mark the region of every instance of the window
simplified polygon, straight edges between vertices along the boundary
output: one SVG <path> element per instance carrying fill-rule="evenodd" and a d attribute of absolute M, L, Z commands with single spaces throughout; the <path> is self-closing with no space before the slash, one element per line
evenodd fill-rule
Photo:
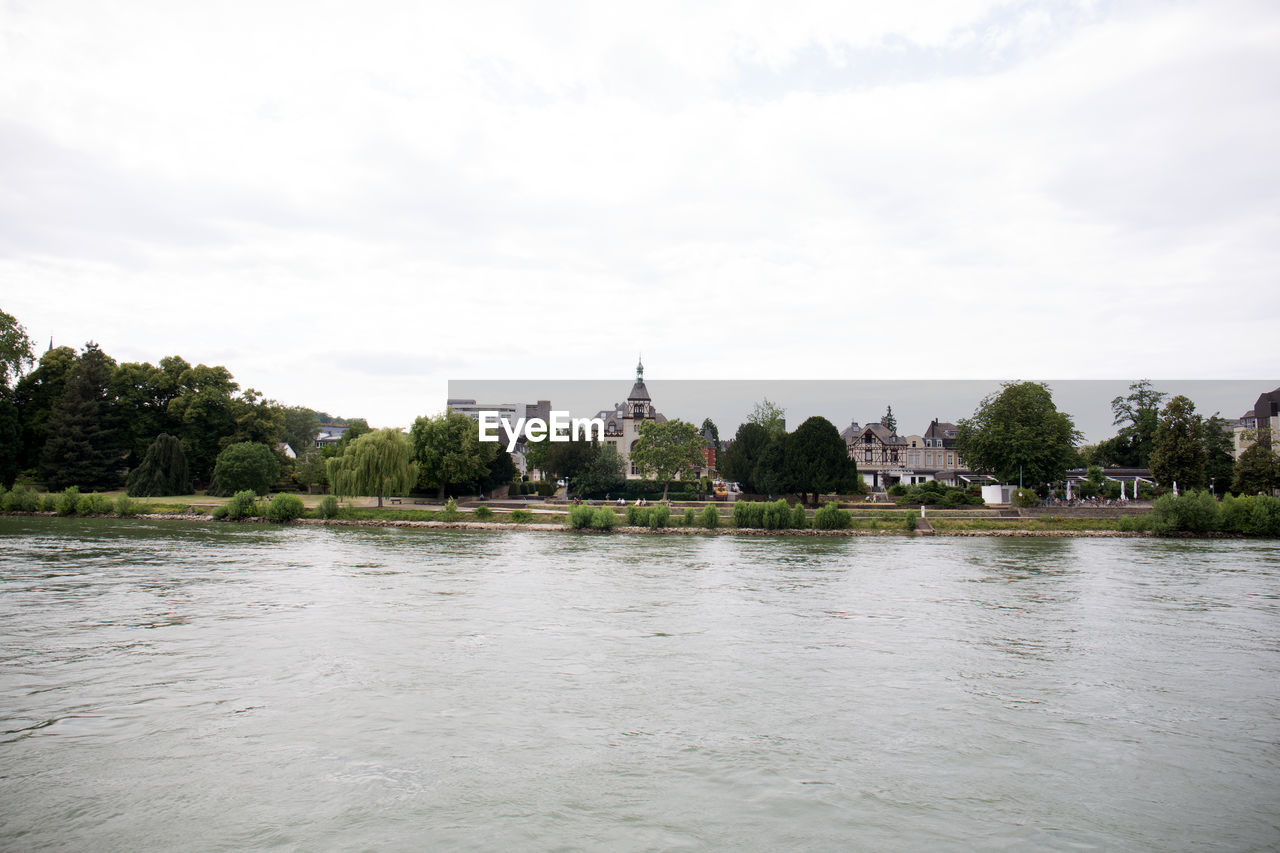
<path fill-rule="evenodd" d="M 872 451 L 868 449 L 864 451 L 864 461 L 869 463 L 872 462 Z"/>

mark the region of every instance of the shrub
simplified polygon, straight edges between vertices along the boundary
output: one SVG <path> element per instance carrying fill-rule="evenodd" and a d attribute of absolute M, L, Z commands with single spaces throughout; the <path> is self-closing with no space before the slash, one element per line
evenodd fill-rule
<path fill-rule="evenodd" d="M 481 506 L 477 507 L 474 513 L 475 518 L 480 521 L 490 521 L 494 516 L 494 512 L 488 506 Z"/>
<path fill-rule="evenodd" d="M 626 522 L 627 526 L 643 526 L 647 525 L 647 512 L 640 507 L 630 503 L 626 508 Z"/>
<path fill-rule="evenodd" d="M 122 517 L 131 516 L 137 514 L 139 505 L 126 494 L 122 494 L 116 497 L 114 504 L 114 511 L 117 516 Z"/>
<path fill-rule="evenodd" d="M 697 526 L 698 520 L 698 514 L 696 510 L 690 507 L 691 508 L 686 508 L 683 514 L 683 526 L 688 527 L 692 527 Z"/>
<path fill-rule="evenodd" d="M 1280 499 L 1263 495 L 1251 497 L 1252 506 L 1244 532 L 1248 535 L 1257 536 L 1280 537 Z"/>
<path fill-rule="evenodd" d="M 592 525 L 594 510 L 591 506 L 585 505 L 579 505 L 570 507 L 568 515 L 568 521 L 570 526 L 574 529 L 586 529 Z"/>
<path fill-rule="evenodd" d="M 104 495 L 97 493 L 92 493 L 81 496 L 76 503 L 75 513 L 81 515 L 103 515 L 111 513 L 113 508 L 111 500 Z"/>
<path fill-rule="evenodd" d="M 316 511 L 316 515 L 320 518 L 325 519 L 334 518 L 338 513 L 338 502 L 335 496 L 331 495 L 325 495 L 318 503 Z"/>
<path fill-rule="evenodd" d="M 277 494 L 270 502 L 266 509 L 266 516 L 269 521 L 282 524 L 287 523 L 302 516 L 304 509 L 304 504 L 298 496 L 291 494 Z"/>
<path fill-rule="evenodd" d="M 794 529 L 801 530 L 805 529 L 808 525 L 808 521 L 805 509 L 803 503 L 798 502 L 791 510 L 790 527 Z"/>
<path fill-rule="evenodd" d="M 648 513 L 647 526 L 651 529 L 661 529 L 669 526 L 670 518 L 670 510 L 668 506 L 661 504 L 648 508 Z"/>
<path fill-rule="evenodd" d="M 900 497 L 906 495 L 908 491 L 907 486 L 900 482 L 889 487 L 887 494 L 893 497 Z"/>
<path fill-rule="evenodd" d="M 620 518 L 611 508 L 602 506 L 594 509 L 591 513 L 591 519 L 590 523 L 592 528 L 602 530 L 611 530 L 619 523 Z M 591 507 L 583 506 L 577 508 L 591 510 Z"/>
<path fill-rule="evenodd" d="M 533 521 L 534 516 L 531 511 L 524 509 L 516 509 L 511 511 L 510 516 L 511 521 L 518 523 L 528 523 Z"/>
<path fill-rule="evenodd" d="M 1219 512 L 1217 502 L 1211 494 L 1206 491 L 1189 492 L 1176 496 L 1168 494 L 1156 499 L 1152 509 L 1152 521 L 1155 532 L 1162 534 L 1181 532 L 1203 533 L 1217 529 Z"/>
<path fill-rule="evenodd" d="M 1122 532 L 1144 532 L 1152 530 L 1152 519 L 1150 515 L 1146 514 L 1135 516 L 1125 514 L 1120 517 L 1117 524 L 1118 530 Z"/>
<path fill-rule="evenodd" d="M 764 504 L 762 514 L 762 525 L 765 529 L 774 530 L 786 529 L 790 523 L 790 507 L 783 498 Z"/>
<path fill-rule="evenodd" d="M 233 520 L 259 515 L 257 504 L 257 495 L 253 490 L 247 489 L 236 493 L 223 505 L 226 509 L 226 517 Z"/>
<path fill-rule="evenodd" d="M 749 526 L 758 529 L 763 529 L 766 504 L 762 502 L 751 502 L 749 505 Z"/>
<path fill-rule="evenodd" d="M 910 532 L 913 533 L 917 527 L 917 516 L 913 514 L 908 513 L 901 522 L 902 526 L 906 532 Z"/>
<path fill-rule="evenodd" d="M 837 504 L 833 501 L 818 509 L 815 513 L 813 523 L 814 529 L 827 530 L 848 529 L 852 523 L 852 514 L 846 510 L 839 509 Z"/>
<path fill-rule="evenodd" d="M 720 516 L 716 507 L 707 505 L 699 516 L 699 522 L 701 526 L 707 529 L 715 529 L 719 526 Z"/>
<path fill-rule="evenodd" d="M 78 487 L 72 486 L 66 489 L 57 497 L 55 511 L 60 515 L 68 516 L 75 513 L 80 499 L 80 493 Z"/>
<path fill-rule="evenodd" d="M 750 522 L 750 509 L 749 502 L 741 500 L 737 500 L 733 505 L 731 516 L 732 521 L 735 527 L 740 528 L 745 528 L 749 526 Z"/>
<path fill-rule="evenodd" d="M 448 522 L 456 521 L 461 514 L 459 511 L 455 498 L 450 497 L 444 506 L 444 508 L 437 513 L 437 520 Z"/>
<path fill-rule="evenodd" d="M 19 486 L 4 495 L 2 500 L 3 510 L 8 511 L 33 512 L 39 510 L 41 503 L 39 495 L 30 486 Z"/>
<path fill-rule="evenodd" d="M 214 507 L 210 512 L 211 519 L 220 520 L 227 518 L 229 513 L 227 506 L 225 504 Z"/>
<path fill-rule="evenodd" d="M 1015 506 L 1022 507 L 1030 507 L 1037 506 L 1040 502 L 1040 497 L 1034 490 L 1026 488 L 1022 488 L 1014 491 L 1012 498 L 1012 502 Z"/>
<path fill-rule="evenodd" d="M 40 503 L 40 507 L 43 511 L 50 512 L 57 512 L 59 504 L 61 500 L 61 493 L 51 492 L 45 494 Z"/>

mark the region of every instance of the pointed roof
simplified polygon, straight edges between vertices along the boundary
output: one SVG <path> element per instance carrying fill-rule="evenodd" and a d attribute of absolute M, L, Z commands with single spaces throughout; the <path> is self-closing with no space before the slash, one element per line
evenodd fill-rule
<path fill-rule="evenodd" d="M 642 360 L 638 360 L 636 371 L 636 380 L 627 399 L 628 401 L 651 400 L 643 379 L 643 367 Z"/>

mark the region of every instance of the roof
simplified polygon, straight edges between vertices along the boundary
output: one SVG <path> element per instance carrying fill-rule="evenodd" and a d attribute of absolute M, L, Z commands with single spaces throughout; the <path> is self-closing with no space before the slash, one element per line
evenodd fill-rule
<path fill-rule="evenodd" d="M 633 386 L 630 393 L 627 398 L 629 400 L 651 400 L 645 384 L 642 380 L 637 380 Z"/>

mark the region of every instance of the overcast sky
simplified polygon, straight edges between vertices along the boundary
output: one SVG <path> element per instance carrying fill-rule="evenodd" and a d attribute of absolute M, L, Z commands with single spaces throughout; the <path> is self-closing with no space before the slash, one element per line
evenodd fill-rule
<path fill-rule="evenodd" d="M 443 409 L 448 379 L 630 378 L 641 350 L 651 379 L 1141 378 L 1258 379 L 1258 393 L 1280 384 L 1280 2 L 1006 2 L 629 4 L 573 3 L 0 2 L 0 302 L 43 346 L 95 341 L 120 362 L 170 356 L 229 367 L 239 382 L 278 400 L 394 426 Z"/>

